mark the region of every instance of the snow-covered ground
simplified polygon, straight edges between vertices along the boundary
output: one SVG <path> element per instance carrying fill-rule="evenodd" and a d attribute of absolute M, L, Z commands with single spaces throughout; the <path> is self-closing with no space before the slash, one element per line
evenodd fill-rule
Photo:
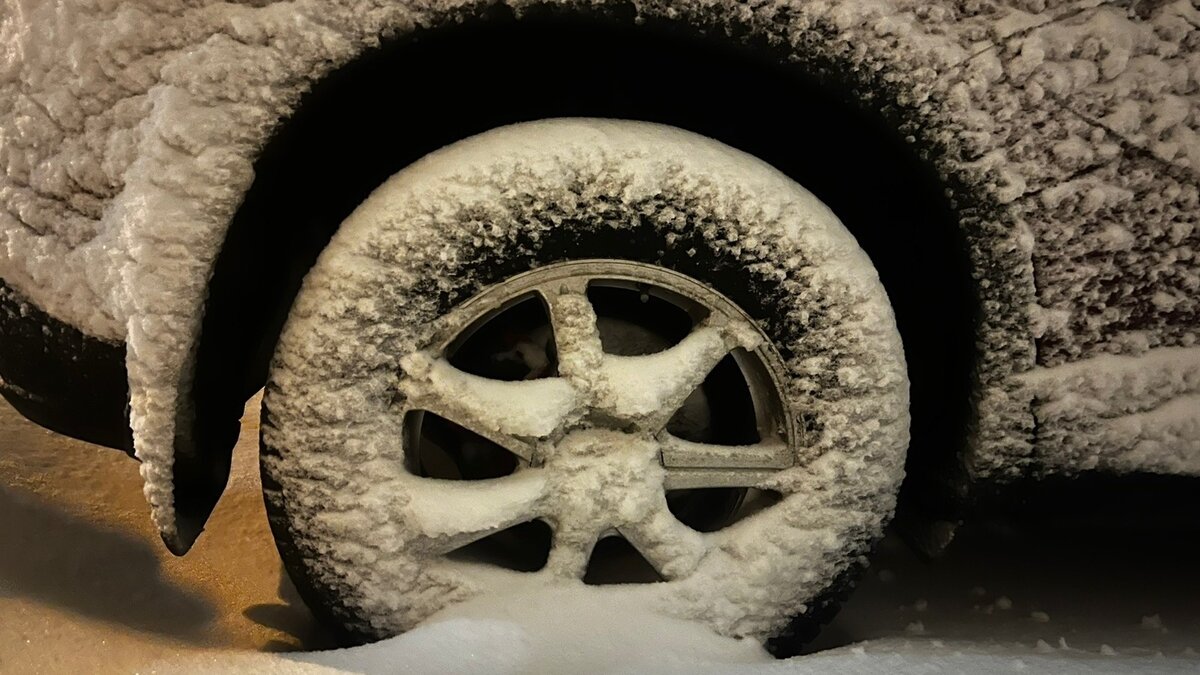
<path fill-rule="evenodd" d="M 122 455 L 59 437 L 26 422 L 5 405 L 0 405 L 0 672 L 352 672 L 718 672 L 723 673 L 1132 672 L 1195 672 L 1200 669 L 1200 575 L 1195 575 L 1200 527 L 1194 513 L 1168 521 L 1147 521 L 1134 503 L 1123 518 L 983 522 L 967 530 L 945 558 L 926 565 L 893 537 L 885 541 L 859 591 L 807 656 L 775 663 L 755 645 L 716 637 L 700 627 L 609 602 L 594 588 L 549 591 L 536 598 L 460 606 L 401 637 L 356 650 L 296 653 L 330 647 L 330 639 L 315 623 L 284 576 L 265 523 L 254 458 L 255 428 L 237 451 L 235 477 L 207 532 L 189 556 L 174 559 L 162 546 L 146 513 L 136 464 Z"/>

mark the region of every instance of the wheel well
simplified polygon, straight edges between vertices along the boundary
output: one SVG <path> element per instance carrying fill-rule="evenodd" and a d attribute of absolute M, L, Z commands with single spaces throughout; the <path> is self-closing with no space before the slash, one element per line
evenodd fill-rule
<path fill-rule="evenodd" d="M 725 142 L 769 162 L 817 195 L 844 221 L 873 260 L 890 295 L 904 341 L 912 383 L 913 441 L 909 461 L 910 476 L 931 476 L 962 449 L 969 417 L 977 303 L 963 236 L 937 174 L 880 114 L 868 111 L 843 88 L 811 76 L 811 68 L 787 60 L 778 47 L 722 36 L 703 37 L 693 28 L 613 16 L 573 18 L 550 12 L 514 16 L 499 8 L 490 15 L 389 40 L 315 85 L 265 148 L 255 166 L 256 178 L 233 222 L 211 278 L 193 386 L 197 454 L 176 466 L 176 502 L 183 511 L 194 501 L 211 501 L 212 479 L 224 483 L 244 401 L 265 382 L 271 352 L 303 277 L 340 223 L 379 183 L 432 150 L 473 134 L 508 123 L 550 117 L 579 116 L 639 119 L 675 125 Z M 907 491 L 923 499 L 934 493 L 924 487 Z M 872 107 L 886 106 L 882 92 Z"/>

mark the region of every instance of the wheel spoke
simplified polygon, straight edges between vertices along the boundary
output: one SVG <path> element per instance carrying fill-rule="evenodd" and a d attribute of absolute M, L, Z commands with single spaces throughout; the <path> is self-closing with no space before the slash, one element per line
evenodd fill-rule
<path fill-rule="evenodd" d="M 494 442 L 526 460 L 532 460 L 536 440 L 548 437 L 559 428 L 577 406 L 578 398 L 576 390 L 564 378 L 549 378 L 521 381 L 503 381 L 480 377 L 459 370 L 443 359 L 429 359 L 420 353 L 406 358 L 403 363 L 406 376 L 399 388 L 406 397 L 405 407 L 410 410 L 425 410 L 445 418 Z"/>
<path fill-rule="evenodd" d="M 564 578 L 582 579 L 586 572 L 592 552 L 598 539 L 598 534 L 591 529 L 580 527 L 580 523 L 564 522 L 556 525 L 553 543 L 544 569 L 549 573 Z"/>
<path fill-rule="evenodd" d="M 667 580 L 683 577 L 693 571 L 707 550 L 703 535 L 680 522 L 671 514 L 664 499 L 661 506 L 643 521 L 620 527 L 621 533 L 656 569 Z"/>
<path fill-rule="evenodd" d="M 772 439 L 749 445 L 723 445 L 692 442 L 664 433 L 661 437 L 660 444 L 663 466 L 667 468 L 692 469 L 710 468 L 727 469 L 748 469 L 752 470 L 788 468 L 794 464 L 794 458 L 787 444 L 780 440 Z"/>
<path fill-rule="evenodd" d="M 429 555 L 442 555 L 502 530 L 538 517 L 541 501 L 545 493 L 546 478 L 539 470 L 519 472 L 502 478 L 480 481 L 456 481 L 413 477 L 405 481 L 403 490 L 406 525 L 414 532 L 409 545 Z"/>
<path fill-rule="evenodd" d="M 622 419 L 639 422 L 645 428 L 662 428 L 682 405 L 685 399 L 699 386 L 718 363 L 737 346 L 753 348 L 760 339 L 756 331 L 739 323 L 732 322 L 724 325 L 703 324 L 672 348 L 653 354 L 638 356 L 605 355 L 601 368 L 601 374 L 610 390 L 620 394 L 610 404 L 610 413 Z"/>
<path fill-rule="evenodd" d="M 559 375 L 567 378 L 580 381 L 588 387 L 593 388 L 597 385 L 596 374 L 604 356 L 595 311 L 587 295 L 586 280 L 571 279 L 547 287 L 539 288 L 539 292 L 546 302 L 554 336 Z"/>

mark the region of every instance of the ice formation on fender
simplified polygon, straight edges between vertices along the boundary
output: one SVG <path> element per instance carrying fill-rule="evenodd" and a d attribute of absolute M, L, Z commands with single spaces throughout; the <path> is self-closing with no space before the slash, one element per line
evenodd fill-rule
<path fill-rule="evenodd" d="M 1135 357 L 1151 350 L 1194 344 L 1197 332 L 1197 185 L 1200 115 L 1200 19 L 1189 0 L 1150 2 L 1067 0 L 695 1 L 633 3 L 634 12 L 722 30 L 734 27 L 792 48 L 800 64 L 832 63 L 938 165 L 953 195 L 980 279 L 982 310 L 977 418 L 965 465 L 977 476 L 1009 476 L 1031 471 L 1052 449 L 1035 450 L 1036 393 L 1011 375 L 1110 352 Z M 461 17 L 471 5 L 453 0 L 302 0 L 257 2 L 66 0 L 56 4 L 5 0 L 0 18 L 0 213 L 0 278 L 46 312 L 103 339 L 127 343 L 133 427 L 155 521 L 177 548 L 186 548 L 193 533 L 176 533 L 171 478 L 175 440 L 190 433 L 188 418 L 177 410 L 186 399 L 207 280 L 231 217 L 252 178 L 252 162 L 273 128 L 311 83 L 387 36 Z M 582 12 L 602 11 L 614 1 L 564 2 Z M 1038 436 L 1062 433 L 1056 419 L 1039 419 Z M 1125 453 L 1129 449 L 1094 445 L 1088 453 Z"/>

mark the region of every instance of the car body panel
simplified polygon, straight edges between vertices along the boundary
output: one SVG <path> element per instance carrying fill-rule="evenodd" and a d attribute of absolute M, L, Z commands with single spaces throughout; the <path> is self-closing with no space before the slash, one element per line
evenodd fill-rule
<path fill-rule="evenodd" d="M 843 80 L 850 92 L 916 144 L 942 177 L 964 234 L 980 294 L 975 398 L 970 440 L 955 460 L 968 478 L 1005 480 L 1045 471 L 1156 470 L 1200 475 L 1200 443 L 1187 406 L 1161 416 L 1183 417 L 1164 441 L 1147 420 L 1063 446 L 1066 436 L 1125 415 L 1146 415 L 1199 392 L 1198 363 L 1197 166 L 1199 18 L 1189 2 L 979 2 L 966 9 L 958 3 L 896 0 L 887 2 L 552 2 L 557 11 L 623 22 L 668 21 L 702 32 L 751 37 L 789 51 L 790 66 Z M 253 180 L 256 156 L 312 83 L 372 48 L 383 38 L 498 12 L 519 18 L 543 3 L 378 2 L 371 0 L 147 4 L 31 3 L 7 0 L 0 39 L 15 46 L 0 59 L 0 262 L 0 278 L 48 315 L 99 340 L 125 344 L 132 432 L 155 521 L 173 551 L 190 547 L 223 484 L 229 455 L 203 455 L 191 397 L 207 285 L 230 223 Z M 184 519 L 177 504 L 182 473 L 205 475 L 200 501 Z M 1154 387 L 1104 388 L 1095 381 L 1138 377 L 1147 370 L 1170 385 L 1169 401 Z M 1121 394 L 1064 415 L 1056 413 L 1073 389 Z M 1164 464 L 1129 449 L 1164 442 L 1177 461 Z M 1106 353 L 1124 357 L 1114 376 L 1098 358 Z M 1069 378 L 1054 374 L 1074 363 L 1081 363 Z"/>

